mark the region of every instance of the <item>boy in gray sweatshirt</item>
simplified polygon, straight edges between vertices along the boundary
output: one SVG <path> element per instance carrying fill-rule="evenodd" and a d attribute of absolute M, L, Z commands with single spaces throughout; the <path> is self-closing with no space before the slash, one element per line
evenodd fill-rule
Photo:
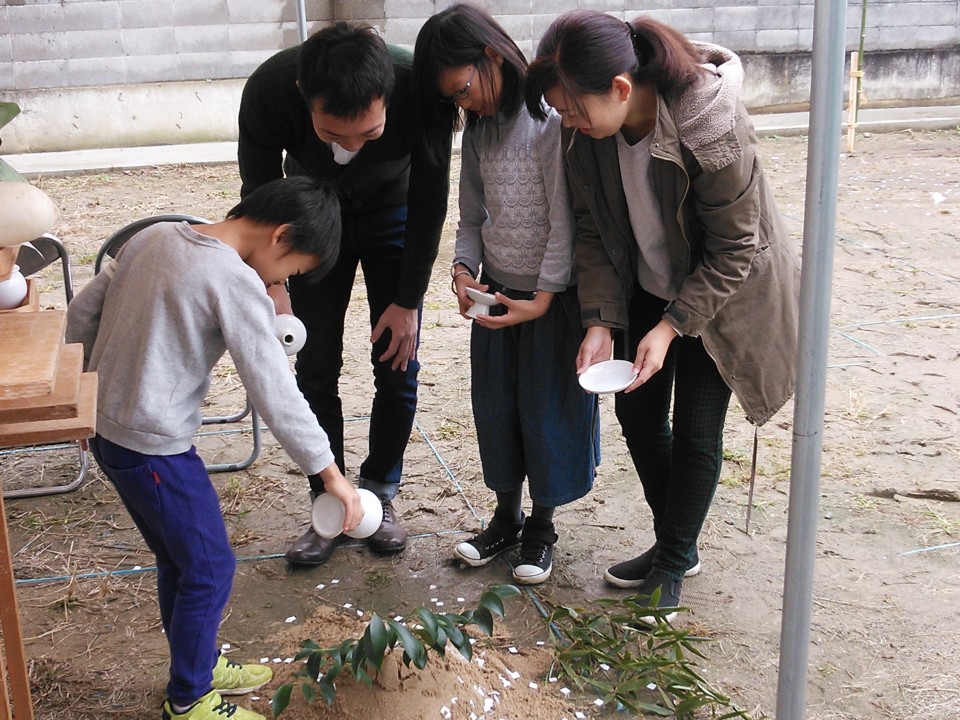
<path fill-rule="evenodd" d="M 261 665 L 241 665 L 218 655 L 216 633 L 230 593 L 235 566 L 216 492 L 192 443 L 214 365 L 228 349 L 250 399 L 286 451 L 307 475 L 320 474 L 326 490 L 345 504 L 344 532 L 356 526 L 362 515 L 357 492 L 338 470 L 327 438 L 297 386 L 283 348 L 274 336 L 275 308 L 265 289 L 297 274 L 319 279 L 333 266 L 339 250 L 340 216 L 336 194 L 311 179 L 301 177 L 275 180 L 253 191 L 216 224 L 157 223 L 128 240 L 116 259 L 86 285 L 69 306 L 66 341 L 83 343 L 86 369 L 99 373 L 97 434 L 90 444 L 97 462 L 116 489 L 156 559 L 160 611 L 171 654 L 168 695 L 161 718 L 264 720 L 263 716 L 223 700 L 220 696 L 247 693 L 271 680 L 272 670 Z"/>

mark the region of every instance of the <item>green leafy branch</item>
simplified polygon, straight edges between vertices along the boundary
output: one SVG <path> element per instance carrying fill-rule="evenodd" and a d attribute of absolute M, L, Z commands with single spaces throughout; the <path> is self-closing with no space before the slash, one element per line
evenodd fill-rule
<path fill-rule="evenodd" d="M 672 626 L 667 620 L 665 611 L 657 608 L 659 589 L 652 597 L 635 595 L 619 599 L 603 599 L 596 601 L 599 611 L 578 610 L 561 606 L 554 610 L 549 617 L 550 625 L 566 640 L 557 642 L 554 666 L 550 673 L 565 677 L 580 690 L 589 689 L 596 693 L 607 703 L 618 703 L 632 712 L 685 719 L 699 717 L 698 711 L 708 709 L 711 717 L 720 720 L 732 718 L 751 719 L 750 715 L 735 706 L 729 698 L 714 688 L 696 669 L 696 659 L 706 659 L 699 647 L 709 640 Z"/>
<path fill-rule="evenodd" d="M 472 657 L 472 642 L 465 626 L 474 625 L 489 636 L 493 634 L 494 616 L 504 617 L 504 599 L 518 595 L 520 591 L 512 585 L 490 587 L 480 598 L 476 609 L 458 613 L 435 614 L 423 607 L 414 612 L 420 623 L 412 628 L 393 620 L 386 620 L 375 614 L 368 623 L 361 637 L 347 639 L 332 647 L 320 647 L 314 640 L 304 640 L 295 659 L 305 663 L 303 668 L 294 672 L 294 676 L 304 679 L 285 683 L 272 695 L 273 716 L 279 716 L 288 706 L 295 686 L 299 685 L 307 702 L 312 703 L 319 692 L 328 705 L 334 702 L 336 695 L 336 680 L 345 671 L 369 687 L 374 677 L 380 670 L 386 654 L 398 646 L 403 648 L 403 663 L 421 670 L 426 666 L 430 649 L 443 658 L 449 641 L 468 662 Z"/>

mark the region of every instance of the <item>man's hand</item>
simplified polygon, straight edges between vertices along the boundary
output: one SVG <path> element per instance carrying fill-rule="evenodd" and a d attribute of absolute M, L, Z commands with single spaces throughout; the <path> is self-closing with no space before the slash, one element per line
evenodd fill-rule
<path fill-rule="evenodd" d="M 280 284 L 276 285 L 272 285 L 267 288 L 267 294 L 274 300 L 275 310 L 277 315 L 286 314 L 293 314 L 291 301 L 288 293 L 284 285 Z"/>
<path fill-rule="evenodd" d="M 480 315 L 476 318 L 476 322 L 486 328 L 493 330 L 533 320 L 545 314 L 551 303 L 554 293 L 540 290 L 532 300 L 513 300 L 499 293 L 495 293 L 496 298 L 508 311 L 503 315 L 494 316 L 490 315 Z"/>
<path fill-rule="evenodd" d="M 379 340 L 385 331 L 390 331 L 390 343 L 386 351 L 378 358 L 379 362 L 386 362 L 392 358 L 391 369 L 396 370 L 406 371 L 408 362 L 416 357 L 418 326 L 418 312 L 416 308 L 410 309 L 391 303 L 382 314 L 372 332 L 370 342 L 375 343 Z"/>

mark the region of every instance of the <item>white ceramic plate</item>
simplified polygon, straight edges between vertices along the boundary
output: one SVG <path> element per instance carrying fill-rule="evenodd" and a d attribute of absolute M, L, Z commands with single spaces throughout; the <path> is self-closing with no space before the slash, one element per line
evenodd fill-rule
<path fill-rule="evenodd" d="M 609 360 L 592 365 L 584 373 L 579 376 L 579 382 L 582 387 L 589 392 L 600 394 L 618 392 L 628 387 L 635 379 L 638 373 L 634 372 L 632 363 L 624 360 Z"/>
<path fill-rule="evenodd" d="M 479 291 L 471 287 L 467 287 L 466 290 L 468 297 L 476 303 L 488 306 L 491 306 L 499 304 L 494 295 L 489 293 Z"/>

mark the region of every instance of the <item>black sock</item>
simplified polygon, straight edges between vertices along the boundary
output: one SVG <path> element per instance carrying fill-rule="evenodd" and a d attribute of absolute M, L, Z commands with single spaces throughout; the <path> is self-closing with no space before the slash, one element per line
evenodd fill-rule
<path fill-rule="evenodd" d="M 495 514 L 505 522 L 520 523 L 522 516 L 521 508 L 522 504 L 522 487 L 515 490 L 507 492 L 496 492 L 497 500 L 497 507 Z"/>
<path fill-rule="evenodd" d="M 534 503 L 532 507 L 531 517 L 542 521 L 545 523 L 552 523 L 555 507 L 553 506 L 545 506 Z"/>

